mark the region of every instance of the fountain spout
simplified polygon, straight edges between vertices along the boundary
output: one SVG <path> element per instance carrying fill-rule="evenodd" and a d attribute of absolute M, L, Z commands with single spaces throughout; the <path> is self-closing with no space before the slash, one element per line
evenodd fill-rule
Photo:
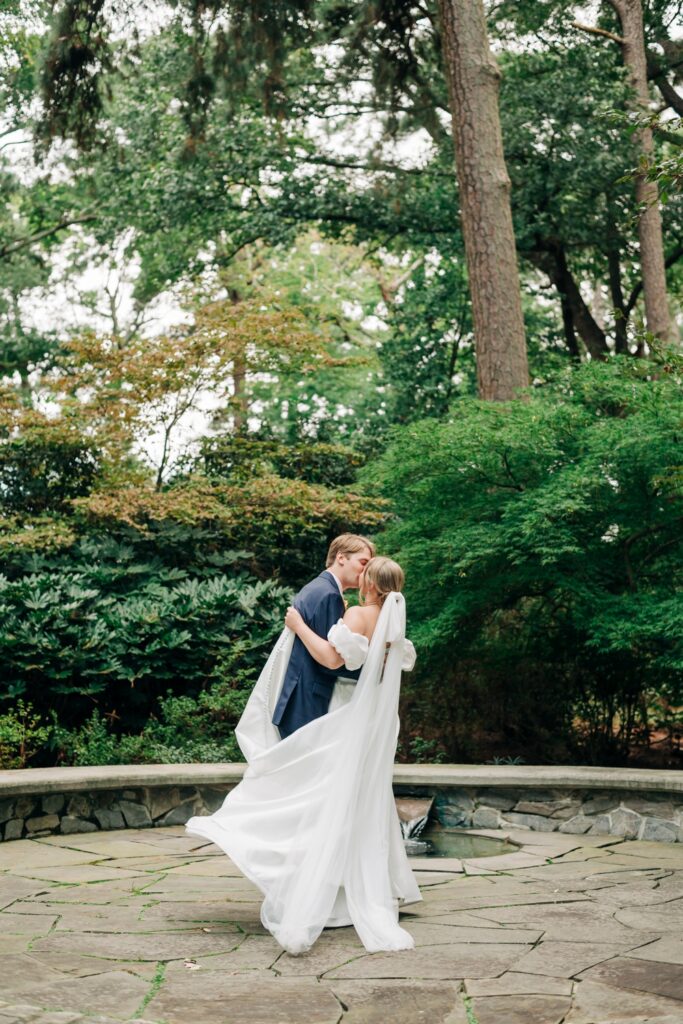
<path fill-rule="evenodd" d="M 404 840 L 414 840 L 418 838 L 427 824 L 433 803 L 435 798 L 421 798 L 398 797 L 395 800 L 402 833 Z"/>

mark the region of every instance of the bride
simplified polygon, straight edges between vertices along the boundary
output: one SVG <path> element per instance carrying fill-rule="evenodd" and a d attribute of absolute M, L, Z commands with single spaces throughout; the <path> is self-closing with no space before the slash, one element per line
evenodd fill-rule
<path fill-rule="evenodd" d="M 349 609 L 324 639 L 308 628 L 295 608 L 287 610 L 286 624 L 251 695 L 235 733 L 248 764 L 242 782 L 228 794 L 222 807 L 212 816 L 190 818 L 187 831 L 217 844 L 264 894 L 260 920 L 287 951 L 296 955 L 308 951 L 324 928 L 353 924 L 367 951 L 410 949 L 415 941 L 398 923 L 398 902 L 411 903 L 422 899 L 404 849 L 392 788 L 392 771 L 398 733 L 398 701 L 402 668 L 413 668 L 415 650 L 405 636 L 405 603 L 402 595 L 403 571 L 387 557 L 370 559 L 360 579 L 361 606 Z M 362 668 L 358 681 L 336 683 L 328 713 L 315 719 L 282 740 L 271 719 L 296 633 L 315 659 L 330 668 Z"/>

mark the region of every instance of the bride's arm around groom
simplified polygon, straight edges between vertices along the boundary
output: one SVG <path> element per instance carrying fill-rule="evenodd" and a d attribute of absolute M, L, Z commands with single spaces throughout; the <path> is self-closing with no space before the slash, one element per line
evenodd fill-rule
<path fill-rule="evenodd" d="M 357 588 L 362 571 L 374 555 L 374 545 L 365 538 L 351 534 L 343 534 L 333 541 L 328 552 L 327 568 L 296 595 L 294 605 L 304 623 L 312 633 L 326 642 L 330 628 L 344 616 L 343 590 Z M 335 666 L 320 663 L 311 654 L 298 635 L 294 641 L 272 720 L 283 740 L 305 725 L 327 713 L 341 661 Z"/>

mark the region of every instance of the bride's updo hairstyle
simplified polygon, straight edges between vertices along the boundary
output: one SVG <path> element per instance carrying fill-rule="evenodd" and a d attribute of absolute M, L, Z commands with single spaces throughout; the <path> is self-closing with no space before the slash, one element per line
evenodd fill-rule
<path fill-rule="evenodd" d="M 373 584 L 376 589 L 380 607 L 390 592 L 401 592 L 404 586 L 405 578 L 403 570 L 395 561 L 383 556 L 376 556 L 369 560 L 364 570 L 363 577 L 363 589 L 369 583 Z"/>

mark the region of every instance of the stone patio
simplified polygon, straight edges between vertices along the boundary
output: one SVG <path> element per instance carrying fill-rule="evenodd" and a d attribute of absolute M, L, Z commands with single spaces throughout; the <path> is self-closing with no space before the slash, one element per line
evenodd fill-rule
<path fill-rule="evenodd" d="M 574 1024 L 683 1024 L 683 845 L 624 840 L 617 837 L 505 831 L 523 846 L 519 853 L 473 861 L 415 862 L 424 900 L 401 917 L 416 941 L 415 951 L 368 955 L 351 928 L 325 932 L 310 954 L 295 958 L 283 953 L 259 922 L 259 895 L 222 853 L 174 827 L 19 840 L 0 846 L 0 945 L 3 983 L 0 992 L 0 1024 L 112 1024 L 123 1021 L 156 1024 Z"/>

